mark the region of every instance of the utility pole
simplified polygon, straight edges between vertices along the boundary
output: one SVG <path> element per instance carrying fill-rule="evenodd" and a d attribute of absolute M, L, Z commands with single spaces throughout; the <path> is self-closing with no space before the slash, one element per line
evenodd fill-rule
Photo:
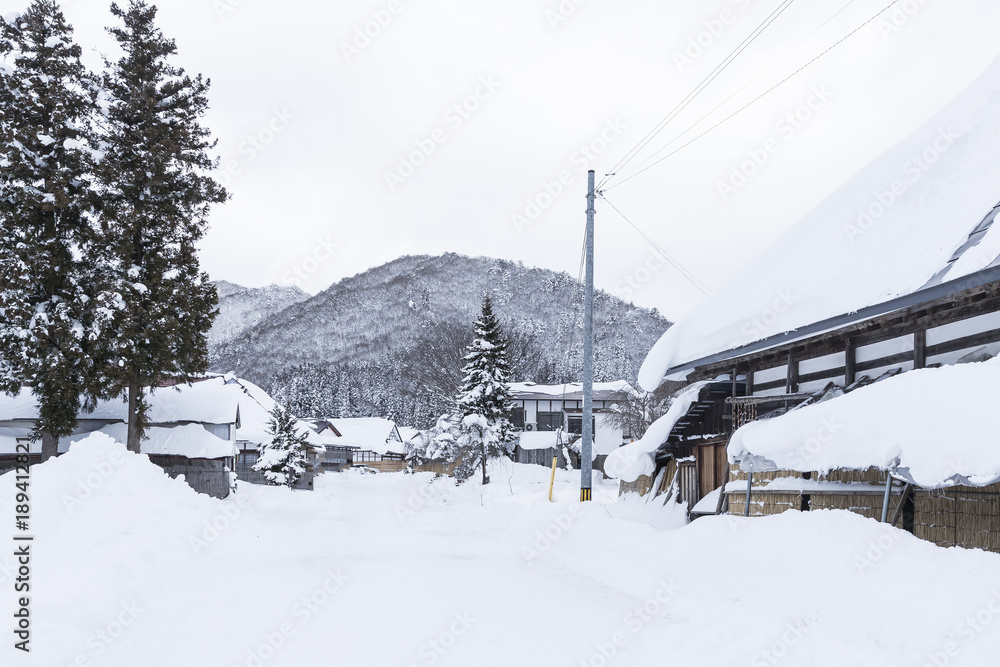
<path fill-rule="evenodd" d="M 595 188 L 595 171 L 591 170 L 588 172 L 587 221 L 585 246 L 586 250 L 584 332 L 583 406 L 581 454 L 581 502 L 592 501 L 592 479 L 593 423 L 594 339 L 593 317 L 594 301 L 594 226 L 596 193 Z"/>

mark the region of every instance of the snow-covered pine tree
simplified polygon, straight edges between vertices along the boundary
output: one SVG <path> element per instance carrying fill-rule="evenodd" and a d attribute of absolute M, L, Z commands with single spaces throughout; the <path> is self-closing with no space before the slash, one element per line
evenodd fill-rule
<path fill-rule="evenodd" d="M 195 246 L 206 230 L 209 206 L 226 201 L 228 194 L 209 174 L 218 162 L 208 154 L 215 144 L 201 120 L 207 109 L 208 81 L 191 77 L 167 61 L 176 53 L 175 41 L 165 38 L 155 24 L 156 8 L 140 0 L 132 0 L 126 10 L 113 3 L 110 11 L 123 25 L 108 29 L 124 52 L 122 58 L 108 64 L 103 84 L 109 98 L 106 125 L 106 156 L 98 171 L 105 208 L 103 223 L 106 231 L 104 265 L 112 288 L 123 297 L 126 306 L 116 316 L 114 340 L 109 340 L 115 395 L 127 397 L 129 414 L 128 449 L 138 451 L 146 426 L 146 407 L 142 386 L 156 387 L 167 381 L 187 381 L 208 368 L 207 337 L 218 301 L 215 287 L 201 270 Z"/>
<path fill-rule="evenodd" d="M 78 414 L 96 394 L 97 368 L 94 358 L 94 342 L 100 339 L 110 311 L 97 291 L 91 256 L 96 248 L 93 179 L 95 141 L 92 128 L 97 108 L 95 79 L 80 62 L 81 48 L 73 42 L 73 31 L 54 0 L 35 0 L 22 15 L 0 22 L 0 104 L 0 360 L 0 386 L 9 394 L 29 386 L 41 405 L 35 433 L 41 436 L 43 460 L 55 455 L 59 437 L 69 435 L 76 428 Z"/>
<path fill-rule="evenodd" d="M 308 436 L 299 430 L 297 419 L 286 406 L 276 403 L 268 423 L 267 432 L 271 436 L 271 441 L 261 446 L 259 459 L 254 465 L 254 470 L 262 473 L 269 483 L 276 485 L 293 486 L 308 469 L 307 458 Z"/>
<path fill-rule="evenodd" d="M 483 301 L 481 314 L 475 323 L 475 338 L 468 348 L 462 389 L 457 400 L 459 412 L 463 418 L 460 427 L 459 445 L 462 471 L 474 470 L 477 465 L 481 467 L 483 484 L 488 484 L 487 463 L 489 459 L 511 454 L 513 440 L 513 427 L 510 421 L 512 406 L 509 384 L 511 380 L 506 341 L 500 324 L 493 311 L 491 300 L 487 295 Z"/>

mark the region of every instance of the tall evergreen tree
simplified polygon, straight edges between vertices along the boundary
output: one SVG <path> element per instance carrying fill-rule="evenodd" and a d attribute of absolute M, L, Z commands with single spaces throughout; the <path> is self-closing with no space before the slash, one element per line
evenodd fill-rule
<path fill-rule="evenodd" d="M 5 55 L 6 64 L 0 64 L 0 360 L 0 385 L 8 394 L 29 386 L 41 406 L 35 434 L 41 437 L 43 461 L 57 453 L 58 438 L 74 431 L 81 408 L 92 402 L 98 370 L 93 354 L 109 313 L 95 286 L 92 257 L 96 247 L 93 178 L 95 141 L 92 129 L 96 106 L 96 82 L 80 61 L 81 49 L 73 41 L 72 31 L 55 0 L 35 0 L 24 13 L 8 22 L 0 18 L 0 56 Z"/>
<path fill-rule="evenodd" d="M 500 324 L 493 311 L 490 297 L 485 296 L 481 313 L 475 324 L 475 338 L 469 346 L 465 361 L 463 386 L 457 400 L 459 410 L 463 418 L 461 438 L 463 466 L 468 467 L 474 461 L 481 466 L 483 483 L 489 483 L 487 472 L 488 459 L 510 454 L 513 437 L 513 427 L 510 421 L 512 406 L 509 384 L 511 380 L 506 341 Z"/>
<path fill-rule="evenodd" d="M 165 38 L 155 24 L 156 8 L 140 0 L 132 0 L 126 10 L 113 3 L 110 11 L 123 25 L 108 29 L 125 53 L 119 60 L 109 63 L 103 84 L 108 96 L 106 155 L 98 171 L 106 210 L 103 217 L 105 240 L 104 268 L 112 288 L 122 296 L 125 306 L 116 316 L 114 340 L 108 341 L 115 395 L 127 395 L 129 417 L 128 448 L 137 452 L 147 424 L 143 386 L 157 387 L 165 381 L 186 381 L 207 369 L 207 337 L 218 303 L 215 287 L 200 268 L 195 245 L 205 232 L 210 205 L 226 201 L 228 194 L 209 174 L 218 164 L 208 153 L 216 145 L 201 120 L 207 110 L 209 81 L 190 76 L 167 61 L 176 53 L 175 41 Z"/>

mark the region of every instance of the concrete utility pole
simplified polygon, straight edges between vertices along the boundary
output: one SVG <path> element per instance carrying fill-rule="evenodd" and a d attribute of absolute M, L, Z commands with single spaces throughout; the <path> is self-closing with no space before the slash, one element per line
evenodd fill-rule
<path fill-rule="evenodd" d="M 592 501 L 592 495 L 593 408 L 594 354 L 594 335 L 593 320 L 594 298 L 594 226 L 596 193 L 595 188 L 595 173 L 592 169 L 588 174 L 588 197 L 586 240 L 585 301 L 584 322 L 583 412 L 582 419 L 581 464 L 581 502 Z"/>

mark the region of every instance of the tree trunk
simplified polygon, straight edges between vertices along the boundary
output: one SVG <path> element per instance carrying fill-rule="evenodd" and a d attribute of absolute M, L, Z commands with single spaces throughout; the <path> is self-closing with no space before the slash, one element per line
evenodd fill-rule
<path fill-rule="evenodd" d="M 59 438 L 51 433 L 47 432 L 42 432 L 41 462 L 44 462 L 58 455 L 58 446 Z"/>
<path fill-rule="evenodd" d="M 484 443 L 482 454 L 482 484 L 485 485 L 490 484 L 490 480 L 487 474 L 487 454 L 485 445 Z"/>
<path fill-rule="evenodd" d="M 138 409 L 139 405 L 141 388 L 138 376 L 134 375 L 129 383 L 128 392 L 128 415 L 127 448 L 130 452 L 140 453 L 141 447 L 142 424 L 139 423 Z"/>

